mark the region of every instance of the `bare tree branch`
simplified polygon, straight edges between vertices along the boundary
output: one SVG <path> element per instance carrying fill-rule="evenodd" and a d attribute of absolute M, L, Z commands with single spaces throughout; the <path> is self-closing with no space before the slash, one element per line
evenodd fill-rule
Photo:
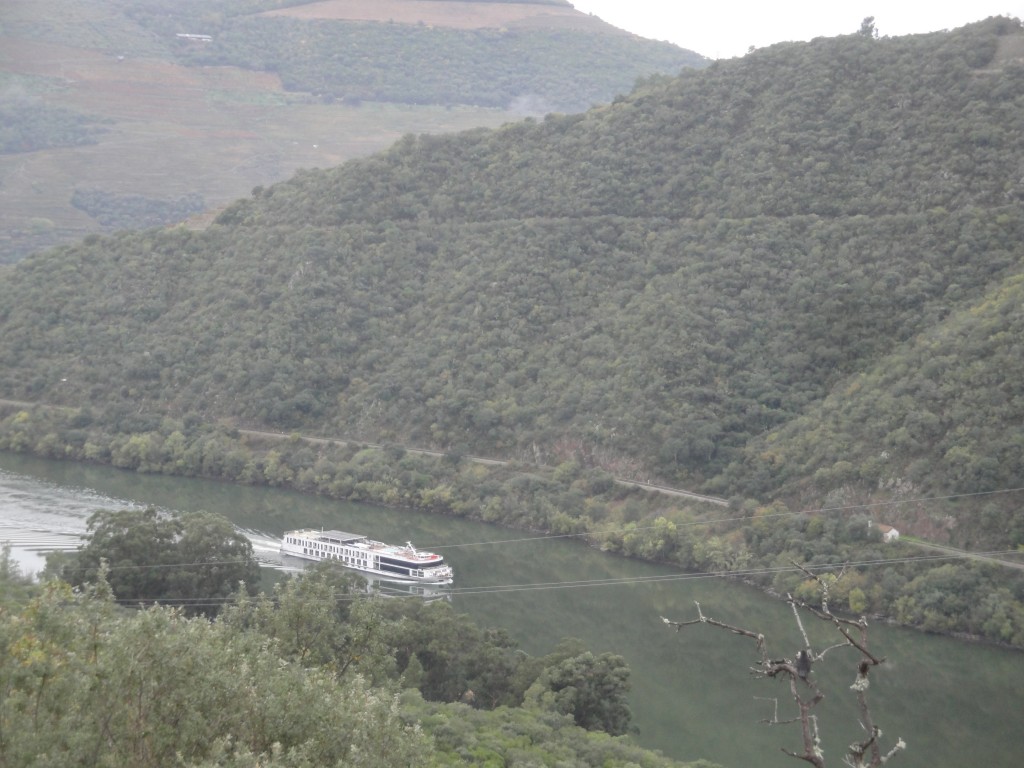
<path fill-rule="evenodd" d="M 788 598 L 793 611 L 794 617 L 804 641 L 804 649 L 811 649 L 811 644 L 801 619 L 795 603 L 791 595 L 787 595 Z"/>
<path fill-rule="evenodd" d="M 676 632 L 696 624 L 706 624 L 755 640 L 761 659 L 752 670 L 757 676 L 771 678 L 783 677 L 789 680 L 791 698 L 796 706 L 795 718 L 779 720 L 778 700 L 774 699 L 773 717 L 760 722 L 772 725 L 800 724 L 803 750 L 799 752 L 781 748 L 784 753 L 820 768 L 825 768 L 825 758 L 814 708 L 826 697 L 811 676 L 812 664 L 823 661 L 827 653 L 840 648 L 852 648 L 860 654 L 855 678 L 851 687 L 857 698 L 860 723 L 866 735 L 865 740 L 849 745 L 843 762 L 851 768 L 878 768 L 906 746 L 901 738 L 888 752 L 883 753 L 880 744 L 881 731 L 873 721 L 867 698 L 868 676 L 871 669 L 885 661 L 868 651 L 867 619 L 853 620 L 835 616 L 828 606 L 830 580 L 821 578 L 795 562 L 797 568 L 816 582 L 821 592 L 821 608 L 816 608 L 787 594 L 787 600 L 804 643 L 793 658 L 770 658 L 764 634 L 739 627 L 706 616 L 697 602 L 697 618 L 685 621 L 675 621 L 661 616 L 663 622 L 676 628 Z M 844 639 L 815 653 L 802 619 L 802 611 L 832 626 Z M 844 567 L 837 578 L 841 578 L 845 571 Z"/>
<path fill-rule="evenodd" d="M 728 630 L 733 633 L 749 637 L 755 640 L 759 649 L 764 657 L 764 635 L 756 633 L 723 623 L 713 619 L 704 616 L 701 610 L 700 603 L 695 601 L 698 613 L 698 618 L 687 622 L 675 622 L 664 617 L 660 617 L 664 623 L 675 626 L 678 632 L 682 627 L 694 624 L 705 623 Z"/>

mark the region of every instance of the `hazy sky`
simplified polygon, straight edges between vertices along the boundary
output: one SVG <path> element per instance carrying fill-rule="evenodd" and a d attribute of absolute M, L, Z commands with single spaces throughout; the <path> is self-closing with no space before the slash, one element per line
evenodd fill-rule
<path fill-rule="evenodd" d="M 846 0 L 832 2 L 825 0 L 705 0 L 699 3 L 680 0 L 570 0 L 577 10 L 595 14 L 608 23 L 646 37 L 670 42 L 713 58 L 726 58 L 745 54 L 750 46 L 762 47 L 781 41 L 802 40 L 857 32 L 864 17 L 874 16 L 876 29 L 883 36 L 895 36 L 954 28 L 995 15 L 1006 15 L 1024 19 L 1024 0 Z"/>

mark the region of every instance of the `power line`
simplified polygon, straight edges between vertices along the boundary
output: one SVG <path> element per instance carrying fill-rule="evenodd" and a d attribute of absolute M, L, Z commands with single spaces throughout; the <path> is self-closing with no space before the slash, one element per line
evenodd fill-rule
<path fill-rule="evenodd" d="M 110 571 L 129 570 L 176 568 L 183 568 L 197 566 L 212 566 L 246 564 L 252 562 L 259 564 L 259 560 L 253 559 L 199 561 L 172 563 L 113 565 L 108 564 L 106 570 Z M 98 569 L 99 565 L 80 565 L 74 564 L 74 570 L 81 571 L 92 569 Z"/>
<path fill-rule="evenodd" d="M 795 571 L 794 566 L 733 571 L 696 572 L 610 579 L 465 587 L 458 587 L 438 592 L 439 595 L 468 596 L 526 591 L 581 588 L 667 581 L 680 581 L 728 576 L 752 576 Z M 759 520 L 802 515 L 835 513 L 912 503 L 923 503 L 1012 493 L 1024 491 L 1024 487 L 998 490 L 896 500 L 792 511 L 698 521 L 670 522 L 675 528 Z M 805 566 L 809 570 L 832 570 L 843 567 L 876 567 L 884 565 L 964 559 L 988 558 L 1019 553 L 1018 549 L 988 552 L 970 552 Z M 429 549 L 448 549 L 499 544 L 523 543 L 548 539 L 575 538 L 655 529 L 660 526 L 636 526 L 628 529 L 622 527 L 596 531 L 430 546 Z M 154 603 L 186 607 L 215 607 L 229 603 L 234 597 L 166 598 L 139 598 L 116 600 L 122 604 Z M 242 559 L 174 563 L 107 565 L 109 571 L 237 565 L 251 561 Z M 346 595 L 332 600 L 354 600 L 362 597 Z M 77 570 L 85 570 L 85 566 L 79 566 Z"/>
<path fill-rule="evenodd" d="M 751 522 L 775 518 L 851 511 L 913 503 L 925 503 L 1013 493 L 1024 491 L 1024 486 L 1010 489 L 953 494 L 939 496 L 883 501 L 833 507 L 825 507 L 764 514 L 682 522 L 667 521 L 674 528 L 705 526 L 734 522 Z M 494 545 L 501 545 L 568 538 L 597 537 L 620 533 L 629 533 L 656 529 L 662 526 L 650 525 L 627 528 L 622 526 L 603 530 L 561 534 L 550 534 L 537 536 L 440 545 L 427 545 L 419 548 L 426 550 L 442 550 Z M 243 559 L 153 564 L 107 565 L 109 571 L 245 564 L 250 561 Z M 992 556 L 991 553 L 968 552 L 960 556 L 965 557 L 977 556 L 982 557 Z M 1018 554 L 1015 549 L 1000 554 Z M 84 570 L 90 566 L 78 566 L 76 570 Z"/>
<path fill-rule="evenodd" d="M 725 577 L 741 577 L 767 575 L 804 570 L 826 572 L 850 567 L 861 568 L 878 567 L 890 565 L 996 557 L 1021 553 L 1017 550 L 999 550 L 995 551 L 964 553 L 949 553 L 820 564 L 804 564 L 799 568 L 795 566 L 782 566 L 731 570 L 705 571 L 629 577 L 481 586 L 477 587 L 456 587 L 437 591 L 436 595 L 468 596 L 530 591 L 540 591 L 683 581 Z M 233 596 L 221 597 L 176 598 L 141 598 L 123 599 L 115 601 L 124 604 L 153 603 L 198 607 L 227 604 L 234 600 Z M 329 598 L 319 599 L 315 602 L 328 603 L 352 601 L 363 599 L 364 595 L 345 593 Z"/>
<path fill-rule="evenodd" d="M 609 579 L 512 585 L 475 588 L 453 588 L 450 592 L 454 595 L 468 595 L 533 590 L 537 590 L 599 586 L 616 586 L 622 584 L 683 581 L 699 579 L 726 577 L 739 577 L 774 574 L 784 572 L 794 572 L 802 570 L 794 566 L 771 567 L 736 570 L 707 571 Z M 859 561 L 848 561 L 840 563 L 810 565 L 804 564 L 802 568 L 809 571 L 828 571 L 839 570 L 846 567 L 874 567 L 886 565 L 960 559 L 969 559 L 1010 554 L 1020 554 L 1015 550 L 1007 550 L 981 553 L 959 554 L 943 554 Z"/>

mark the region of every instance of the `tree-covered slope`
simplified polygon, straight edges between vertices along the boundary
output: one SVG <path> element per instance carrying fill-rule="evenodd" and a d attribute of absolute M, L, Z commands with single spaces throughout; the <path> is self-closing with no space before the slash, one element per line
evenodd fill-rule
<path fill-rule="evenodd" d="M 0 391 L 9 397 L 73 404 L 130 403 L 139 408 L 455 450 L 550 461 L 572 456 L 612 469 L 697 484 L 719 493 L 769 493 L 800 475 L 767 470 L 754 481 L 738 470 L 752 441 L 799 418 L 945 322 L 968 315 L 1021 268 L 1024 69 L 1008 52 L 1022 39 L 1017 23 L 996 18 L 949 33 L 881 40 L 858 35 L 776 47 L 674 78 L 651 79 L 626 98 L 583 114 L 441 137 L 408 137 L 384 153 L 327 171 L 308 171 L 230 206 L 206 232 L 152 231 L 90 241 L 20 263 L 0 284 Z M 955 435 L 962 391 L 950 388 L 938 404 Z M 992 434 L 1009 435 L 1011 410 L 984 418 Z M 936 467 L 922 469 L 921 484 L 938 484 Z M 975 364 L 983 369 L 1000 357 L 982 355 Z"/>
<path fill-rule="evenodd" d="M 921 532 L 941 530 L 958 544 L 996 547 L 1024 545 L 1024 524 L 1015 495 L 987 494 L 1020 487 L 1024 472 L 1024 313 L 1024 276 L 1018 274 L 999 282 L 987 296 L 952 313 L 938 325 L 919 334 L 855 376 L 851 376 L 805 414 L 746 446 L 745 459 L 729 469 L 730 482 L 752 497 L 780 486 L 788 495 L 820 498 L 829 493 L 867 495 L 877 488 L 894 498 L 912 499 L 930 493 L 979 495 L 982 514 L 955 515 L 962 505 L 905 505 L 887 513 L 888 519 Z"/>
<path fill-rule="evenodd" d="M 860 35 L 771 47 L 737 60 L 716 62 L 707 70 L 686 70 L 676 79 L 654 78 L 628 99 L 569 118 L 548 117 L 542 126 L 520 125 L 453 141 L 426 141 L 368 160 L 358 172 L 311 178 L 281 190 L 295 197 L 309 223 L 334 225 L 360 219 L 412 220 L 425 213 L 434 221 L 608 215 L 670 219 L 817 216 L 826 217 L 926 212 L 935 208 L 996 207 L 1024 200 L 1017 161 L 1008 160 L 1019 147 L 1020 68 L 1024 58 L 1001 58 L 1000 49 L 1012 50 L 1019 34 L 1013 22 L 994 19 L 956 32 L 879 40 Z M 297 211 L 281 199 L 263 209 L 263 222 L 293 221 Z M 302 191 L 313 186 L 330 203 L 314 210 Z"/>

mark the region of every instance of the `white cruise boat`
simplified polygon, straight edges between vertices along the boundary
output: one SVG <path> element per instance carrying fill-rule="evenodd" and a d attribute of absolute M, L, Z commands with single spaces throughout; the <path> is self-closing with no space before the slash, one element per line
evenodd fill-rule
<path fill-rule="evenodd" d="M 453 572 L 440 555 L 430 552 L 416 550 L 411 543 L 401 546 L 391 545 L 372 540 L 362 535 L 333 530 L 304 529 L 285 532 L 280 549 L 282 554 L 315 561 L 328 560 L 352 569 L 372 574 L 384 580 L 410 583 L 449 584 L 453 581 Z"/>

